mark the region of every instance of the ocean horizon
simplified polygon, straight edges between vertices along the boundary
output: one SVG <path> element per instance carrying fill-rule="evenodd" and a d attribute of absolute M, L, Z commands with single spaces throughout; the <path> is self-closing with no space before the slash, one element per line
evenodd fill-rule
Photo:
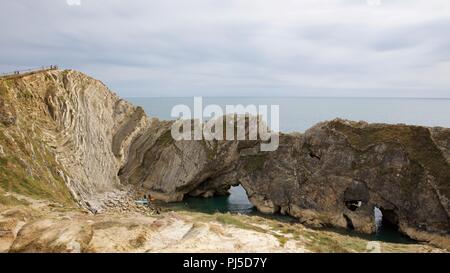
<path fill-rule="evenodd" d="M 225 105 L 234 105 L 241 104 L 245 106 L 250 105 L 279 105 L 280 113 L 280 132 L 302 132 L 320 122 L 337 118 L 374 123 L 403 124 L 436 127 L 450 127 L 450 98 L 414 98 L 356 97 L 246 97 L 203 97 L 203 107 L 210 104 L 216 104 L 225 109 Z M 143 107 L 148 116 L 166 120 L 176 119 L 170 115 L 172 107 L 178 104 L 183 104 L 193 108 L 194 97 L 128 97 L 127 100 L 136 105 Z"/>

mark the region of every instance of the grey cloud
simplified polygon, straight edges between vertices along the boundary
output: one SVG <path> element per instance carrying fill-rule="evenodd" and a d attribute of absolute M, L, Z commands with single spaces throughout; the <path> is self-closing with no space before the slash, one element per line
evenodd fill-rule
<path fill-rule="evenodd" d="M 443 76 L 450 70 L 450 32 L 450 5 L 443 0 L 413 2 L 401 0 L 392 1 L 375 8 L 367 7 L 364 0 L 343 1 L 321 0 L 288 1 L 282 4 L 278 1 L 255 1 L 157 0 L 153 1 L 81 0 L 82 6 L 68 6 L 64 0 L 50 0 L 34 1 L 19 0 L 3 2 L 0 12 L 0 31 L 2 42 L 0 46 L 0 70 L 5 71 L 56 63 L 63 67 L 78 69 L 99 78 L 124 96 L 205 95 L 251 95 L 388 96 L 449 96 L 450 78 Z M 415 12 L 421 15 L 420 19 L 409 15 Z"/>

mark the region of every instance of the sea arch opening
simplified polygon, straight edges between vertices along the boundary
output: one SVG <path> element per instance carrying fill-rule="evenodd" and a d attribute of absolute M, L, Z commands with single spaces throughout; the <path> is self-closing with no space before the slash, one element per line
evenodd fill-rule
<path fill-rule="evenodd" d="M 168 205 L 173 207 L 180 208 L 197 211 L 197 212 L 212 213 L 220 212 L 221 213 L 228 213 L 226 212 L 235 213 L 248 214 L 256 212 L 256 208 L 251 202 L 245 189 L 240 183 L 236 185 L 231 185 L 228 190 L 220 194 L 214 194 L 208 197 L 202 196 L 193 196 L 186 194 L 183 201 L 175 203 L 169 204 Z"/>
<path fill-rule="evenodd" d="M 394 242 L 399 243 L 414 243 L 415 241 L 409 237 L 404 234 L 400 232 L 399 225 L 398 215 L 396 211 L 392 209 L 387 209 L 380 206 L 374 206 L 373 213 L 374 221 L 376 229 L 375 239 L 382 241 Z"/>

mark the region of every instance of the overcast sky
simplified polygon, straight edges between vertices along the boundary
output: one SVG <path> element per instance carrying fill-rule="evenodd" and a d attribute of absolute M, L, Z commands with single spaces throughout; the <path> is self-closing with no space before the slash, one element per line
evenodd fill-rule
<path fill-rule="evenodd" d="M 450 97 L 450 1 L 445 0 L 182 0 L 15 0 L 0 2 L 0 72 L 53 64 L 82 71 L 101 80 L 122 96 L 279 96 Z"/>

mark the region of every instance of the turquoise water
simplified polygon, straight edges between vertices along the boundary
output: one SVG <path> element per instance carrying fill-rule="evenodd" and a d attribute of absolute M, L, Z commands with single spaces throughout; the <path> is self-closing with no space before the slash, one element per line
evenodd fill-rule
<path fill-rule="evenodd" d="M 250 104 L 259 105 L 279 105 L 280 111 L 280 130 L 284 132 L 304 131 L 320 121 L 330 120 L 338 117 L 357 121 L 362 120 L 370 122 L 389 123 L 393 124 L 402 123 L 414 125 L 450 127 L 450 99 L 425 99 L 403 98 L 320 98 L 276 97 L 272 98 L 262 97 L 205 97 L 202 105 L 217 104 L 225 110 L 224 106 L 241 104 L 245 106 Z M 162 98 L 128 98 L 128 100 L 136 105 L 142 106 L 149 116 L 154 116 L 164 119 L 172 119 L 171 110 L 174 105 L 181 104 L 187 105 L 193 109 L 193 98 L 175 98 L 166 97 Z"/>
<path fill-rule="evenodd" d="M 298 222 L 298 220 L 292 217 L 280 214 L 270 215 L 263 214 L 257 211 L 253 205 L 251 204 L 243 187 L 239 185 L 235 187 L 231 187 L 229 191 L 231 195 L 225 196 L 218 196 L 209 198 L 189 197 L 182 201 L 163 205 L 164 207 L 176 210 L 186 210 L 211 214 L 219 212 L 224 213 L 228 212 L 233 213 L 237 213 L 251 215 L 256 215 L 280 221 L 294 223 Z M 352 236 L 356 236 L 373 241 L 379 241 L 395 243 L 414 243 L 415 241 L 399 233 L 396 229 L 397 228 L 390 225 L 382 224 L 381 214 L 374 212 L 374 220 L 378 227 L 377 232 L 371 235 L 361 234 L 349 230 L 330 228 L 325 228 L 325 230 L 329 230 Z"/>
<path fill-rule="evenodd" d="M 189 197 L 185 198 L 182 202 L 168 204 L 169 207 L 180 209 L 184 209 L 197 211 L 206 213 L 227 212 L 246 214 L 251 214 L 256 212 L 256 210 L 250 202 L 244 189 L 242 186 L 236 186 L 229 189 L 230 195 L 224 196 L 218 196 L 209 198 Z"/>

